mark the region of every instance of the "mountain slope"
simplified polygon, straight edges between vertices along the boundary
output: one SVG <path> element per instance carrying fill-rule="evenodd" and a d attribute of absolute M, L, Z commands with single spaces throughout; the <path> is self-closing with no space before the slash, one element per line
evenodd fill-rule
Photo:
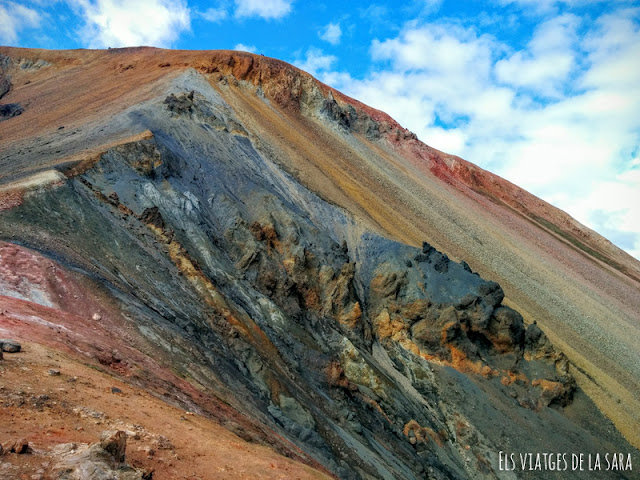
<path fill-rule="evenodd" d="M 61 312 L 59 321 L 76 334 L 94 310 L 107 330 L 125 328 L 127 353 L 104 359 L 114 340 L 66 338 L 67 348 L 178 404 L 187 404 L 257 442 L 270 444 L 280 452 L 345 478 L 419 478 L 425 470 L 433 476 L 497 478 L 497 451 L 566 451 L 568 438 L 573 452 L 626 451 L 630 448 L 583 393 L 583 389 L 637 447 L 639 347 L 632 333 L 639 329 L 638 262 L 559 211 L 505 181 L 461 160 L 427 147 L 385 115 L 348 98 L 283 62 L 237 52 L 175 52 L 152 49 L 52 52 L 2 48 L 4 77 L 12 87 L 1 100 L 23 110 L 0 123 L 0 238 L 5 241 L 2 261 L 7 273 L 41 261 L 33 249 L 56 262 L 55 268 L 78 277 L 86 292 L 61 289 L 59 277 L 3 278 L 0 292 L 10 308 L 14 297 Z M 25 336 L 38 322 L 8 312 L 15 320 L 4 333 Z M 205 395 L 183 398 L 185 387 L 168 369 Z M 548 341 L 539 326 L 572 363 Z M 501 284 L 482 280 L 473 270 Z"/>

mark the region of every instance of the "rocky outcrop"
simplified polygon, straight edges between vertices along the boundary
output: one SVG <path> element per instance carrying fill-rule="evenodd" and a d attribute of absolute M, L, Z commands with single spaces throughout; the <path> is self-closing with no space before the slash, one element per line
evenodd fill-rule
<path fill-rule="evenodd" d="M 7 70 L 9 65 L 9 58 L 0 55 L 0 100 L 11 90 L 12 86 Z M 4 121 L 21 114 L 23 112 L 23 108 L 20 104 L 14 103 L 9 103 L 7 104 L 0 104 L 0 122 Z"/>
<path fill-rule="evenodd" d="M 99 442 L 90 445 L 62 444 L 54 448 L 52 454 L 56 461 L 51 470 L 51 478 L 58 480 L 148 480 L 152 478 L 152 473 L 130 467 L 125 463 L 126 455 L 126 434 L 122 431 L 104 431 Z"/>
<path fill-rule="evenodd" d="M 4 453 L 9 454 L 16 454 L 20 455 L 29 453 L 32 450 L 27 440 L 23 438 L 20 439 L 6 442 L 2 445 L 0 450 L 0 454 Z"/>

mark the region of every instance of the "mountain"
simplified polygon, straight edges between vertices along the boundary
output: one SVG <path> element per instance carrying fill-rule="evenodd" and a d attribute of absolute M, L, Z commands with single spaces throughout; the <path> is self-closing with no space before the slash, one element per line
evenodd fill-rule
<path fill-rule="evenodd" d="M 120 465 L 124 448 L 112 433 L 93 445 L 104 429 L 126 432 L 128 469 L 120 478 L 204 478 L 573 478 L 572 455 L 602 455 L 602 469 L 581 474 L 585 478 L 635 478 L 626 461 L 640 461 L 640 263 L 561 211 L 512 184 L 468 162 L 428 147 L 387 115 L 346 96 L 292 66 L 270 58 L 232 51 L 172 51 L 149 48 L 53 51 L 1 47 L 0 56 L 0 335 L 21 342 L 22 352 L 3 355 L 2 436 L 28 441 L 33 455 L 8 457 L 0 473 L 76 478 L 85 462 Z M 539 471 L 504 463 L 504 455 L 530 452 L 566 455 Z M 625 454 L 620 469 L 605 471 L 613 452 Z"/>

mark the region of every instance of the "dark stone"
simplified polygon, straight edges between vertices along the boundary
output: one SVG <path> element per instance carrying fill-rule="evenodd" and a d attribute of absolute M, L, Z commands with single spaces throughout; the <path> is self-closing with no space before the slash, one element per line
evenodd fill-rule
<path fill-rule="evenodd" d="M 497 337 L 498 341 L 508 344 L 512 344 L 514 348 L 519 348 L 524 344 L 525 331 L 523 319 L 519 313 L 509 307 L 501 306 L 494 311 L 494 320 L 491 326 L 492 333 Z"/>
<path fill-rule="evenodd" d="M 7 120 L 23 113 L 24 109 L 20 104 L 14 103 L 6 104 L 0 105 L 0 121 Z"/>
<path fill-rule="evenodd" d="M 150 224 L 164 231 L 165 224 L 162 216 L 159 211 L 158 207 L 155 206 L 150 208 L 145 209 L 140 218 L 143 223 Z"/>
<path fill-rule="evenodd" d="M 536 323 L 535 323 L 528 326 L 526 330 L 525 337 L 525 345 L 530 346 L 535 346 L 539 341 L 544 334 L 543 334 L 542 330 L 538 327 Z"/>
<path fill-rule="evenodd" d="M 478 289 L 479 296 L 482 297 L 482 302 L 486 305 L 493 308 L 497 307 L 504 299 L 504 292 L 498 283 L 491 281 L 482 284 Z"/>
<path fill-rule="evenodd" d="M 187 94 L 178 94 L 180 95 L 171 94 L 164 99 L 164 104 L 167 105 L 168 110 L 175 113 L 180 114 L 184 114 L 193 112 L 194 100 L 194 91 L 192 91 Z"/>
<path fill-rule="evenodd" d="M 4 75 L 0 73 L 0 99 L 6 95 L 10 90 L 11 88 L 11 84 L 9 80 Z"/>
<path fill-rule="evenodd" d="M 422 253 L 428 255 L 434 251 L 436 249 L 427 242 L 425 240 L 422 245 Z"/>
<path fill-rule="evenodd" d="M 21 351 L 21 344 L 13 340 L 9 339 L 0 339 L 0 350 L 1 350 L 8 353 L 16 353 Z"/>
<path fill-rule="evenodd" d="M 419 263 L 429 263 L 430 261 L 429 255 L 423 253 L 419 253 L 414 256 L 414 260 Z"/>
<path fill-rule="evenodd" d="M 471 305 L 477 300 L 477 296 L 473 294 L 469 293 L 463 297 L 457 302 L 456 307 L 456 308 L 461 309 L 465 309 Z"/>
<path fill-rule="evenodd" d="M 446 254 L 440 254 L 438 259 L 436 261 L 434 267 L 435 270 L 440 273 L 446 273 L 448 272 L 450 260 Z"/>
<path fill-rule="evenodd" d="M 342 108 L 335 100 L 330 91 L 327 99 L 325 99 L 321 112 L 327 116 L 331 120 L 337 123 L 341 127 L 346 130 L 350 130 L 351 124 L 352 123 L 351 112 Z"/>

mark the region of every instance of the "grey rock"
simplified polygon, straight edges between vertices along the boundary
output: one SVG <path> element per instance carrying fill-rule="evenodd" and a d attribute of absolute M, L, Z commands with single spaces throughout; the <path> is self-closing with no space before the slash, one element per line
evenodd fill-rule
<path fill-rule="evenodd" d="M 7 77 L 0 71 L 0 99 L 6 95 L 10 90 L 11 88 L 11 84 Z"/>
<path fill-rule="evenodd" d="M 62 444 L 55 447 L 52 453 L 57 462 L 51 469 L 51 478 L 55 480 L 141 480 L 150 478 L 149 472 L 139 469 L 133 468 L 125 463 L 126 435 L 123 431 L 104 431 L 101 436 L 101 442 L 89 445 Z"/>
<path fill-rule="evenodd" d="M 21 344 L 13 340 L 9 339 L 0 339 L 0 349 L 5 352 L 10 353 L 16 353 L 21 351 Z"/>
<path fill-rule="evenodd" d="M 24 109 L 20 104 L 16 103 L 12 103 L 8 104 L 0 104 L 0 122 L 10 119 L 23 113 Z"/>

